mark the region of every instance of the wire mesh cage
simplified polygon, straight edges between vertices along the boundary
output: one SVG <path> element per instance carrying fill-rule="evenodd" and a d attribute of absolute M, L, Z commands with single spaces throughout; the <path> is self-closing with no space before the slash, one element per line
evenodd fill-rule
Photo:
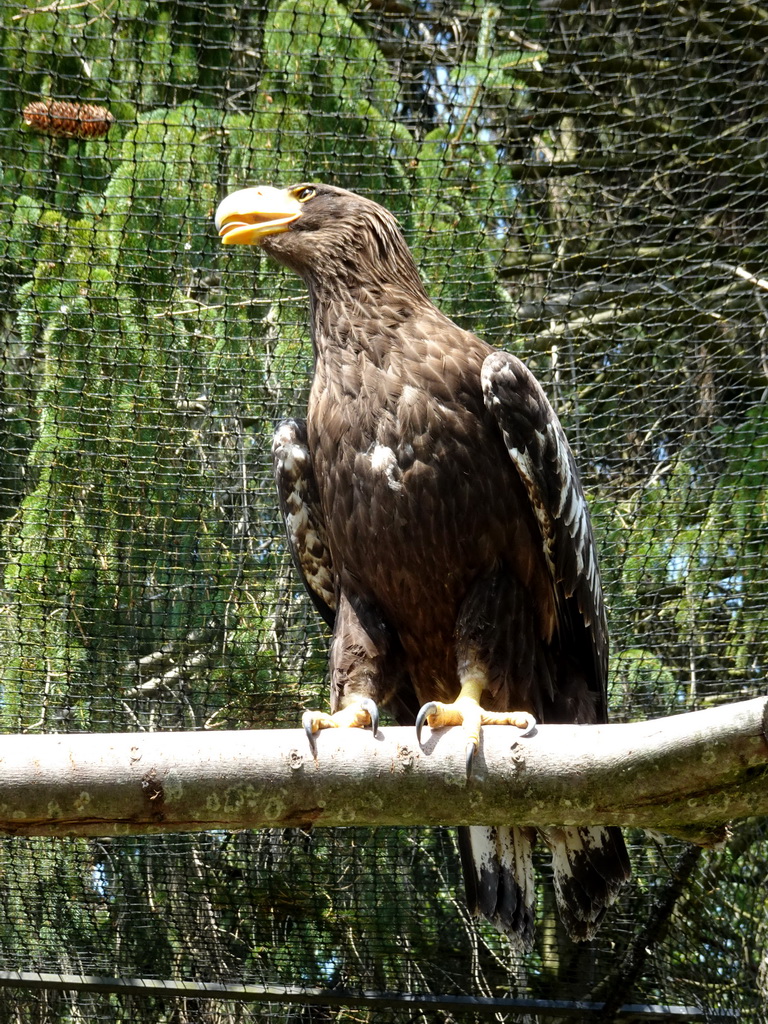
<path fill-rule="evenodd" d="M 289 563 L 272 480 L 270 446 L 275 422 L 304 410 L 313 363 L 303 286 L 250 249 L 223 251 L 211 223 L 225 193 L 252 184 L 324 180 L 375 198 L 398 216 L 432 299 L 459 324 L 525 359 L 546 389 L 575 449 L 594 520 L 611 625 L 610 717 L 619 722 L 655 717 L 753 697 L 765 691 L 768 554 L 768 320 L 765 79 L 768 12 L 757 3 L 534 0 L 493 4 L 386 0 L 345 6 L 335 0 L 188 0 L 171 4 L 124 0 L 18 5 L 1 0 L 0 191 L 3 292 L 0 373 L 0 726 L 11 733 L 294 727 L 305 707 L 326 706 L 327 636 Z M 737 825 L 723 849 L 701 851 L 676 840 L 629 833 L 634 881 L 593 942 L 574 946 L 558 930 L 550 886 L 541 885 L 536 948 L 525 957 L 465 912 L 452 830 L 345 829 L 59 840 L 4 838 L 0 844 L 0 1012 L 7 1021 L 404 1021 L 500 1019 L 768 1020 L 768 826 L 757 817 Z"/>

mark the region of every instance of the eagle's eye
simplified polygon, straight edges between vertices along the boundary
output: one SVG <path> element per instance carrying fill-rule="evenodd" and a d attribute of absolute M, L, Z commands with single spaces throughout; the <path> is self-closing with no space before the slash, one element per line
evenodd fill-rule
<path fill-rule="evenodd" d="M 316 190 L 311 187 L 305 187 L 298 190 L 295 194 L 295 198 L 301 203 L 308 201 L 316 195 Z"/>

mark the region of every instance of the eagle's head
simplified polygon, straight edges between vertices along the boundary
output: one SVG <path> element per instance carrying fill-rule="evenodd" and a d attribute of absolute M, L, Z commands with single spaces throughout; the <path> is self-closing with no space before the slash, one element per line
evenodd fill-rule
<path fill-rule="evenodd" d="M 314 287 L 336 280 L 354 280 L 363 285 L 396 283 L 400 288 L 407 287 L 424 297 L 424 289 L 407 245 L 394 216 L 382 206 L 360 195 L 334 186 L 318 183 L 303 183 L 284 189 L 267 186 L 248 188 L 232 193 L 223 200 L 216 211 L 215 223 L 223 244 L 258 244 L 272 257 L 298 274 Z"/>

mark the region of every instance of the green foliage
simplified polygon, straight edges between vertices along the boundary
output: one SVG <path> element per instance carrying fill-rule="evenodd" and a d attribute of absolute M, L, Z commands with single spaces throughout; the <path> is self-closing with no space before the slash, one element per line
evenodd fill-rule
<path fill-rule="evenodd" d="M 184 284 L 177 276 L 178 252 L 190 253 L 187 264 L 189 273 L 211 248 L 210 213 L 215 204 L 216 190 L 210 172 L 217 159 L 220 116 L 191 102 L 172 110 L 155 110 L 139 118 L 137 128 L 127 134 L 121 149 L 119 165 L 106 188 L 102 244 L 120 259 L 118 265 L 121 279 L 137 287 L 150 287 L 154 299 L 169 299 L 175 289 L 183 289 Z"/>
<path fill-rule="evenodd" d="M 303 411 L 312 364 L 304 289 L 253 253 L 221 248 L 211 221 L 219 197 L 244 185 L 322 179 L 366 192 L 397 213 L 433 296 L 458 322 L 527 357 L 561 412 L 588 486 L 612 617 L 611 713 L 627 719 L 679 711 L 763 692 L 768 656 L 765 622 L 768 485 L 764 287 L 761 274 L 766 222 L 759 201 L 765 142 L 759 88 L 762 50 L 739 31 L 752 6 L 707 14 L 703 45 L 693 5 L 680 4 L 672 20 L 614 5 L 610 19 L 562 4 L 556 19 L 534 3 L 345 6 L 335 0 L 223 3 L 121 1 L 0 6 L 0 146 L 0 264 L 4 285 L 0 371 L 0 723 L 5 730 L 209 728 L 296 724 L 303 707 L 325 702 L 326 639 L 289 564 L 276 514 L 269 451 L 274 421 Z M 673 854 L 644 840 L 636 844 L 636 895 L 587 955 L 562 947 L 550 903 L 541 904 L 538 947 L 523 970 L 496 935 L 464 923 L 455 893 L 458 868 L 446 833 L 247 835 L 77 843 L 5 843 L 0 850 L 1 946 L 8 962 L 112 973 L 278 978 L 288 984 L 499 992 L 521 989 L 551 999 L 566 980 L 592 995 L 661 940 L 643 935 L 648 900 L 665 897 Z M 708 856 L 672 923 L 666 960 L 700 1000 L 701 960 L 712 956 L 734 990 L 758 979 L 765 938 L 765 834 L 755 825 L 736 851 Z M 34 134 L 19 123 L 24 104 L 45 97 L 106 103 L 116 120 L 105 139 L 56 139 Z M 669 993 L 656 966 L 637 988 L 662 1002 Z M 61 1005 L 61 1020 L 85 1019 L 81 1006 Z M 153 1019 L 181 1021 L 166 1004 Z M 115 997 L 112 1020 L 130 1019 Z"/>
<path fill-rule="evenodd" d="M 266 83 L 270 84 L 275 96 L 282 96 L 287 104 L 318 114 L 344 110 L 351 101 L 365 98 L 385 116 L 394 115 L 397 85 L 380 50 L 353 22 L 345 8 L 335 0 L 325 0 L 318 4 L 305 0 L 287 0 L 276 7 L 266 26 L 265 49 L 268 54 Z M 312 91 L 307 97 L 306 90 L 308 82 Z"/>
<path fill-rule="evenodd" d="M 95 697 L 108 692 L 143 654 L 202 632 L 208 648 L 199 663 L 215 668 L 226 636 L 240 622 L 241 586 L 247 591 L 246 610 L 261 608 L 261 574 L 251 556 L 261 529 L 254 511 L 251 537 L 236 542 L 231 502 L 200 501 L 205 489 L 231 488 L 230 475 L 262 448 L 243 422 L 264 423 L 257 372 L 250 395 L 241 390 L 243 360 L 256 356 L 248 324 L 226 336 L 216 310 L 201 310 L 191 297 L 199 271 L 218 244 L 210 224 L 216 196 L 209 172 L 219 156 L 221 118 L 194 103 L 144 115 L 116 149 L 116 168 L 105 189 L 103 203 L 70 217 L 21 196 L 7 251 L 9 266 L 25 269 L 23 241 L 34 231 L 37 243 L 32 278 L 17 290 L 18 324 L 22 349 L 40 352 L 35 368 L 39 416 L 28 460 L 30 488 L 8 526 L 6 585 L 16 598 L 6 624 L 7 653 L 3 712 L 8 722 L 42 723 L 75 693 L 89 691 L 84 705 L 73 704 L 81 725 L 89 725 Z M 247 516 L 257 487 L 266 486 L 262 468 L 239 496 L 242 514 Z M 261 643 L 253 667 L 275 652 Z M 53 680 L 44 691 L 33 688 L 41 677 Z M 196 488 L 182 485 L 185 477 L 201 481 Z M 200 410 L 188 410 L 203 393 Z"/>

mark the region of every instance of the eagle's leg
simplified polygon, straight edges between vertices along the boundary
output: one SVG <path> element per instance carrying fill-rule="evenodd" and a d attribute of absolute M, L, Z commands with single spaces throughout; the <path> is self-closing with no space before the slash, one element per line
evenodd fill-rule
<path fill-rule="evenodd" d="M 302 717 L 302 725 L 311 743 L 315 733 L 324 728 L 355 727 L 365 728 L 370 725 L 375 737 L 378 733 L 379 715 L 378 708 L 375 702 L 369 698 L 364 698 L 349 704 L 341 710 L 331 714 L 318 711 L 305 711 Z"/>
<path fill-rule="evenodd" d="M 325 728 L 353 727 L 364 728 L 370 725 L 375 737 L 378 731 L 379 717 L 378 704 L 389 706 L 399 677 L 396 659 L 393 658 L 393 638 L 391 632 L 373 605 L 355 595 L 349 595 L 342 590 L 339 595 L 329 659 L 329 669 L 331 688 L 331 713 L 308 711 L 303 714 L 302 723 L 310 742 L 314 747 L 314 734 Z"/>
<path fill-rule="evenodd" d="M 480 698 L 487 685 L 487 676 L 481 669 L 469 669 L 463 676 L 459 695 L 453 703 L 431 701 L 422 706 L 416 720 L 417 739 L 420 743 L 422 729 L 425 722 L 433 729 L 454 725 L 462 725 L 466 736 L 466 764 L 467 778 L 471 775 L 475 755 L 479 745 L 480 728 L 484 725 L 512 725 L 521 730 L 521 735 L 529 735 L 537 724 L 533 715 L 525 711 L 488 712 L 480 706 Z"/>

